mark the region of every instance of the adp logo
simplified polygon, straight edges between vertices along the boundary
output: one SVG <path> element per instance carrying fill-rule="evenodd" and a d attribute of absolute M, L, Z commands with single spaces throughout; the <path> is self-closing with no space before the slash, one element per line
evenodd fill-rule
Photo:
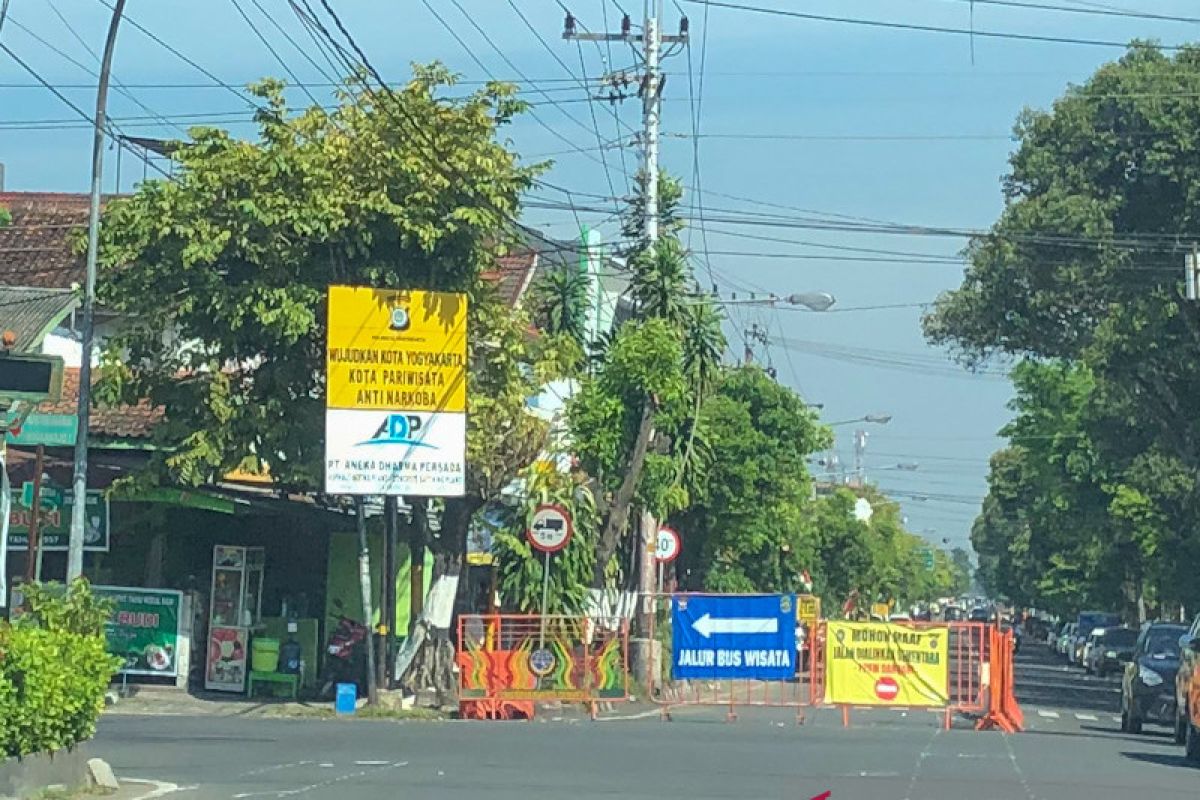
<path fill-rule="evenodd" d="M 354 446 L 391 445 L 402 445 L 414 447 L 424 447 L 436 449 L 436 446 L 414 438 L 422 427 L 422 419 L 416 415 L 390 414 L 379 427 L 371 438 L 358 443 Z"/>

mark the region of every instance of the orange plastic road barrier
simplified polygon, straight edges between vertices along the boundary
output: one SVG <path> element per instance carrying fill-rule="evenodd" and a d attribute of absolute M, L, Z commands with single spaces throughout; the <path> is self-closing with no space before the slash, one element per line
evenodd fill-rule
<path fill-rule="evenodd" d="M 943 629 L 947 631 L 948 639 L 947 649 L 946 704 L 942 706 L 916 708 L 884 702 L 869 704 L 873 708 L 885 708 L 904 711 L 926 711 L 942 715 L 944 728 L 950 729 L 955 713 L 983 714 L 987 709 L 986 682 L 989 643 L 987 627 L 983 623 L 963 622 L 933 622 L 911 621 L 892 624 L 916 630 Z M 827 645 L 827 628 L 823 623 L 816 637 L 815 648 L 817 656 L 812 675 L 812 694 L 815 704 L 825 702 L 827 677 L 824 653 Z M 849 727 L 852 705 L 833 704 L 840 710 L 844 726 Z"/>
<path fill-rule="evenodd" d="M 489 719 L 532 718 L 537 700 L 587 703 L 594 718 L 597 703 L 629 699 L 628 622 L 618 617 L 511 615 L 461 615 L 459 621 L 456 661 L 459 671 L 460 712 L 464 718 Z"/>
<path fill-rule="evenodd" d="M 1013 653 L 1013 632 L 1002 632 L 993 626 L 990 630 L 990 676 L 989 699 L 987 711 L 975 726 L 977 730 L 999 729 L 1009 733 L 1013 733 L 1023 730 L 1024 724 L 1023 714 L 1015 698 L 1014 660 Z"/>

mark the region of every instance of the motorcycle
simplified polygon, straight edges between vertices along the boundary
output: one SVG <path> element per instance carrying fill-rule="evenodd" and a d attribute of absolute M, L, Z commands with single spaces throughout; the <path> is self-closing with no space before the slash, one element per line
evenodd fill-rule
<path fill-rule="evenodd" d="M 369 629 L 360 622 L 339 613 L 330 617 L 337 622 L 327 643 L 322 673 L 324 680 L 321 695 L 330 698 L 337 683 L 352 683 L 357 684 L 360 696 L 366 684 L 366 655 L 365 648 Z"/>

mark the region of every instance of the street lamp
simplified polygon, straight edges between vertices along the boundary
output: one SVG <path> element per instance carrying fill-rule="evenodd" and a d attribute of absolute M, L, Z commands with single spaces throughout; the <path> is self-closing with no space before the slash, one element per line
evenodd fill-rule
<path fill-rule="evenodd" d="M 827 423 L 830 427 L 847 425 L 859 423 L 867 423 L 885 425 L 891 421 L 893 415 L 878 413 L 873 413 L 857 418 Z"/>
<path fill-rule="evenodd" d="M 726 306 L 731 305 L 759 305 L 774 306 L 779 304 L 803 307 L 809 310 L 819 312 L 826 311 L 836 303 L 836 297 L 826 292 L 803 292 L 782 296 L 771 294 L 761 297 L 738 298 L 735 293 L 730 299 L 713 298 L 717 304 Z M 714 301 L 706 298 L 695 301 L 689 305 L 698 305 Z"/>
<path fill-rule="evenodd" d="M 73 505 L 69 530 L 66 576 L 69 583 L 82 575 L 83 552 L 87 510 L 85 501 L 87 488 L 89 421 L 91 406 L 91 364 L 94 334 L 94 322 L 102 177 L 103 149 L 106 125 L 107 99 L 113 52 L 126 0 L 115 0 L 102 57 L 98 79 L 96 110 L 93 120 L 93 139 L 85 279 L 81 313 L 81 358 L 76 415 L 76 436 L 73 467 Z"/>

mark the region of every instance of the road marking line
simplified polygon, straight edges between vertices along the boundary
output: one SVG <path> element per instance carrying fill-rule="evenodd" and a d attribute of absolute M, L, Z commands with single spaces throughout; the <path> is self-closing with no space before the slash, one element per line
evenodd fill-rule
<path fill-rule="evenodd" d="M 631 720 L 643 719 L 662 715 L 662 709 L 654 709 L 649 711 L 639 712 L 634 714 L 603 717 L 603 716 L 597 717 L 596 722 Z"/>
<path fill-rule="evenodd" d="M 1015 772 L 1025 793 L 1028 800 L 1038 800 L 1029 784 L 1027 776 L 1019 764 L 1010 741 L 1010 734 L 1001 730 L 1001 735 L 1003 739 L 1011 765 Z"/>
<path fill-rule="evenodd" d="M 1059 712 L 1042 709 L 1037 709 L 1037 714 L 1042 717 L 1047 718 L 1054 719 L 1058 719 L 1060 716 Z"/>
<path fill-rule="evenodd" d="M 385 760 L 356 760 L 354 765 L 365 766 L 385 766 L 391 764 L 392 762 Z"/>
<path fill-rule="evenodd" d="M 1115 715 L 1111 718 L 1114 723 L 1120 723 L 1121 719 L 1121 717 L 1119 716 L 1115 716 Z"/>
<path fill-rule="evenodd" d="M 835 776 L 841 778 L 895 778 L 900 777 L 900 773 L 893 771 L 862 771 L 854 773 L 845 773 Z"/>
<path fill-rule="evenodd" d="M 343 774 L 328 780 L 307 785 L 292 789 L 279 789 L 239 793 L 233 795 L 234 800 L 242 800 L 253 797 L 269 797 L 282 798 L 293 797 L 309 793 L 319 789 L 327 789 L 342 783 L 370 774 L 366 769 L 354 772 Z M 397 767 L 403 767 L 409 765 L 408 760 L 398 762 L 388 762 L 385 769 L 393 769 Z"/>
<path fill-rule="evenodd" d="M 921 766 L 925 760 L 931 756 L 934 743 L 938 736 L 942 731 L 942 727 L 937 725 L 934 729 L 923 750 L 917 754 L 904 800 L 912 800 L 912 796 L 917 784 Z"/>
<path fill-rule="evenodd" d="M 1086 721 L 1098 721 L 1098 717 L 1092 714 L 1076 713 L 1075 716 L 1077 720 Z"/>
<path fill-rule="evenodd" d="M 121 778 L 120 782 L 124 785 L 129 784 L 143 784 L 152 787 L 147 793 L 137 796 L 134 800 L 151 800 L 175 793 L 195 790 L 197 786 L 179 786 L 173 783 L 141 778 Z"/>

